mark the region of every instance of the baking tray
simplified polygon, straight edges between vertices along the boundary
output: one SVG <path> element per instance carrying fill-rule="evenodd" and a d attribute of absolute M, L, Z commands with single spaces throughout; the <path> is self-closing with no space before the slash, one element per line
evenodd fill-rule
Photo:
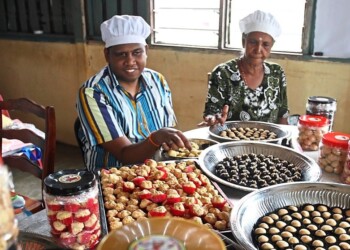
<path fill-rule="evenodd" d="M 265 122 L 251 121 L 228 121 L 222 125 L 220 124 L 214 125 L 209 127 L 209 135 L 217 140 L 223 142 L 234 141 L 236 141 L 231 138 L 220 136 L 220 132 L 228 129 L 241 127 L 244 128 L 254 128 L 268 130 L 271 132 L 274 132 L 277 136 L 277 138 L 273 139 L 258 140 L 258 141 L 265 142 L 276 143 L 281 144 L 284 139 L 288 139 L 291 135 L 291 133 L 283 128 L 283 127 L 277 124 Z M 243 140 L 238 140 L 241 141 L 245 141 Z"/>
<path fill-rule="evenodd" d="M 95 173 L 97 181 L 98 181 L 98 190 L 99 188 L 98 196 L 100 215 L 101 233 L 101 235 L 100 239 L 101 239 L 106 235 L 107 235 L 109 231 L 108 229 L 106 213 L 104 205 L 104 202 L 102 188 L 101 184 L 100 171 L 96 172 L 98 173 Z"/>
<path fill-rule="evenodd" d="M 188 138 L 189 141 L 192 142 L 196 143 L 202 151 L 211 146 L 218 144 L 219 142 L 216 141 L 211 139 L 193 138 Z M 198 155 L 197 157 L 195 156 L 189 157 L 191 156 L 185 157 L 187 156 L 170 156 L 167 151 L 166 151 L 161 148 L 158 153 L 160 155 L 159 158 L 159 159 L 163 159 L 164 161 L 175 160 L 181 160 L 194 159 L 198 159 Z"/>
<path fill-rule="evenodd" d="M 221 237 L 225 244 L 227 250 L 246 250 L 241 246 L 233 239 L 233 235 L 231 231 L 228 232 L 224 232 L 226 233 L 220 232 L 222 233 L 218 232 L 216 233 Z"/>
<path fill-rule="evenodd" d="M 104 199 L 102 190 L 101 179 L 101 175 L 99 170 L 96 174 L 96 177 L 98 181 L 99 195 L 98 194 L 100 212 L 101 234 L 101 238 L 102 238 L 110 232 L 108 226 L 108 224 L 106 214 L 106 210 L 104 206 Z M 224 241 L 227 246 L 236 245 L 238 244 L 234 242 L 229 237 L 231 236 L 232 239 L 232 232 L 229 228 L 226 230 L 215 230 Z M 191 159 L 190 161 L 194 163 L 197 168 L 201 169 L 203 175 L 207 176 L 212 184 L 221 196 L 225 198 L 231 207 L 231 209 L 233 209 L 233 205 L 222 190 L 220 188 L 219 189 L 217 184 L 208 177 L 201 168 L 196 159 Z M 175 160 L 161 161 L 164 163 L 170 163 L 175 162 L 175 163 L 184 161 L 188 161 L 188 159 L 186 160 Z"/>
<path fill-rule="evenodd" d="M 248 194 L 237 203 L 231 212 L 230 222 L 234 237 L 245 249 L 255 249 L 251 233 L 255 224 L 260 217 L 277 209 L 289 205 L 299 206 L 307 203 L 312 204 L 324 204 L 331 207 L 337 207 L 348 208 L 350 203 L 350 186 L 345 184 L 313 182 L 302 182 L 300 183 L 291 183 L 281 184 L 264 188 Z"/>
<path fill-rule="evenodd" d="M 14 249 L 29 250 L 39 250 L 58 249 L 62 249 L 62 246 L 59 245 L 54 238 L 44 236 L 36 233 L 20 231 L 17 241 L 17 247 Z"/>
<path fill-rule="evenodd" d="M 213 180 L 229 187 L 247 192 L 251 192 L 257 190 L 256 188 L 247 187 L 229 182 L 219 177 L 215 173 L 215 166 L 226 157 L 232 157 L 236 155 L 248 154 L 251 153 L 267 155 L 272 155 L 281 159 L 281 160 L 285 160 L 301 168 L 302 174 L 302 181 L 312 181 L 317 182 L 321 177 L 322 173 L 320 168 L 316 162 L 309 157 L 289 148 L 277 144 L 262 142 L 236 141 L 238 142 L 227 142 L 214 145 L 203 151 L 199 157 L 198 162 L 203 172 Z"/>

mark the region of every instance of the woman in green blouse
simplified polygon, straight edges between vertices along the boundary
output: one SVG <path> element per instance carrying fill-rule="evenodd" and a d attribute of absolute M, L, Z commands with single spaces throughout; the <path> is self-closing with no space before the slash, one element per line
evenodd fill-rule
<path fill-rule="evenodd" d="M 279 24 L 272 15 L 258 10 L 244 18 L 240 22 L 240 28 L 242 32 L 242 42 L 244 50 L 243 56 L 231 60 L 216 66 L 212 72 L 209 80 L 208 91 L 204 113 L 204 121 L 199 124 L 199 126 L 212 125 L 219 123 L 223 124 L 226 121 L 260 121 L 274 123 L 287 124 L 287 118 L 289 114 L 287 98 L 287 84 L 285 74 L 283 68 L 277 64 L 265 61 L 269 57 L 271 50 L 276 38 L 280 35 L 281 31 Z"/>

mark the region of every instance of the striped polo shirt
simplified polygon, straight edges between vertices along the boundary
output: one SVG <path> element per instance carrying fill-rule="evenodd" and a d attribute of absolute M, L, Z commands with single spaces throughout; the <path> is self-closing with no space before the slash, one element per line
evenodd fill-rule
<path fill-rule="evenodd" d="M 82 128 L 79 132 L 79 137 L 83 143 L 84 157 L 85 163 L 88 169 L 92 171 L 105 167 L 109 167 L 120 166 L 121 164 L 114 156 L 103 149 L 100 145 L 101 144 L 126 135 L 132 143 L 137 143 L 143 141 L 152 132 L 164 127 L 174 127 L 176 124 L 176 119 L 172 103 L 171 92 L 167 83 L 163 75 L 153 70 L 145 68 L 140 77 L 140 90 L 134 101 L 118 82 L 115 76 L 107 65 L 98 73 L 83 84 L 78 93 L 77 102 L 77 109 L 78 115 L 81 121 Z"/>

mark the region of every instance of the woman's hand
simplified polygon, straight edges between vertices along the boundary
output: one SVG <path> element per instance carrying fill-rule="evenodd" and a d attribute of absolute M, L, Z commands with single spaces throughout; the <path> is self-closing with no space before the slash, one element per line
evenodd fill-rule
<path fill-rule="evenodd" d="M 225 104 L 222 110 L 220 115 L 220 113 L 213 115 L 209 115 L 204 117 L 204 121 L 203 121 L 197 125 L 198 127 L 211 126 L 216 124 L 220 124 L 223 125 L 226 121 L 229 109 L 229 106 Z"/>

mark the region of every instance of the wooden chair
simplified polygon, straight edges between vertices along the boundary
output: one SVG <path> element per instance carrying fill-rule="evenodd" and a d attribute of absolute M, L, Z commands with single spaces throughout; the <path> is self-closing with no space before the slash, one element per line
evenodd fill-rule
<path fill-rule="evenodd" d="M 78 117 L 77 117 L 74 123 L 74 129 L 75 137 L 81 152 L 81 154 L 83 158 L 84 161 L 84 157 L 83 144 L 80 138 L 79 137 L 79 130 L 81 126 L 81 123 Z"/>
<path fill-rule="evenodd" d="M 2 119 L 0 119 L 0 138 L 17 139 L 26 143 L 31 143 L 41 149 L 42 156 L 41 159 L 42 166 L 39 165 L 37 161 L 33 161 L 24 155 L 10 155 L 3 157 L 4 163 L 10 168 L 16 168 L 22 171 L 29 173 L 38 178 L 41 179 L 41 190 L 43 190 L 44 179 L 50 174 L 54 172 L 54 167 L 56 148 L 56 120 L 54 107 L 50 106 L 44 107 L 27 98 L 21 98 L 17 99 L 13 99 L 0 101 L 0 113 L 5 110 L 9 111 L 11 118 L 14 119 L 13 114 L 22 114 L 29 118 L 30 117 L 43 121 L 44 125 L 44 131 L 45 136 L 44 138 L 31 130 L 26 128 L 20 129 L 2 129 Z M 43 199 L 37 200 L 32 199 L 24 194 L 19 194 L 24 197 L 26 201 L 26 209 L 33 213 L 40 211 L 44 208 L 44 204 Z M 2 153 L 2 144 L 0 144 L 0 149 Z"/>
<path fill-rule="evenodd" d="M 7 110 L 2 110 L 2 112 L 0 112 L 1 113 L 6 116 L 9 117 L 9 114 Z M 0 101 L 3 101 L 3 98 L 1 94 L 0 95 Z"/>

